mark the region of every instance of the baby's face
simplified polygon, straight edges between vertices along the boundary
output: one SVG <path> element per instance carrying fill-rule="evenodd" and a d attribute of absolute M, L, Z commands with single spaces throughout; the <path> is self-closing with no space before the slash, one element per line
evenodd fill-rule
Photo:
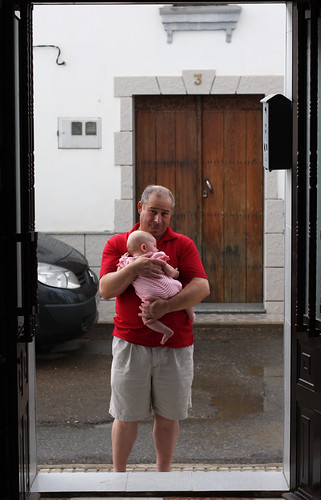
<path fill-rule="evenodd" d="M 156 239 L 152 237 L 146 241 L 146 251 L 149 252 L 158 252 L 157 244 L 156 243 Z"/>

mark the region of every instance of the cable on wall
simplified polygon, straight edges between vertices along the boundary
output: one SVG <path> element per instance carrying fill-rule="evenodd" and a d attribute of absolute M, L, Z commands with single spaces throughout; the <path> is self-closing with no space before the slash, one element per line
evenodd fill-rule
<path fill-rule="evenodd" d="M 61 52 L 60 47 L 59 47 L 55 45 L 45 44 L 43 45 L 34 45 L 34 47 L 43 47 L 56 48 L 58 50 L 58 54 L 56 60 L 56 64 L 59 65 L 64 65 L 67 63 L 64 61 L 59 61 L 59 59 Z"/>

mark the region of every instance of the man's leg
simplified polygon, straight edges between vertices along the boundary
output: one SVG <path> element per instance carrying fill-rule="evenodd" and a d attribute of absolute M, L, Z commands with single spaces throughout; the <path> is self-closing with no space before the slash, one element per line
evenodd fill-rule
<path fill-rule="evenodd" d="M 137 437 L 138 422 L 127 422 L 115 419 L 113 423 L 112 430 L 112 440 L 113 460 L 113 464 L 114 472 L 126 472 L 126 465 L 132 449 Z"/>
<path fill-rule="evenodd" d="M 171 467 L 171 463 L 178 435 L 179 429 L 179 422 L 176 420 L 171 420 L 161 416 L 155 412 L 154 417 L 154 428 L 153 433 L 157 459 L 156 466 L 156 470 L 159 472 L 169 472 Z"/>

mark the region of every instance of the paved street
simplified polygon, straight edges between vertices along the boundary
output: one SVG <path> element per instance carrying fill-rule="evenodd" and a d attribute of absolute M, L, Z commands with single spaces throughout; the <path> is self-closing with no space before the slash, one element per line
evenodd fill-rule
<path fill-rule="evenodd" d="M 283 338 L 281 325 L 223 325 L 195 325 L 195 373 L 193 385 L 193 407 L 187 420 L 181 423 L 179 438 L 173 461 L 178 464 L 273 464 L 282 462 L 283 430 Z M 38 355 L 37 362 L 37 431 L 39 464 L 111 464 L 111 446 L 110 435 L 112 419 L 108 413 L 108 405 L 110 392 L 109 381 L 111 358 L 111 325 L 100 324 L 80 339 L 59 345 L 49 353 Z M 140 424 L 139 435 L 130 460 L 131 464 L 152 464 L 155 460 L 152 439 L 152 421 L 148 420 Z"/>

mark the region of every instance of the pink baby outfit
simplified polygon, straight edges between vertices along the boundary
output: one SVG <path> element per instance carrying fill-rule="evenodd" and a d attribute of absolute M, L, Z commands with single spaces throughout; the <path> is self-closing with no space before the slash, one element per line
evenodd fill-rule
<path fill-rule="evenodd" d="M 181 282 L 169 276 L 164 273 L 157 278 L 151 277 L 137 276 L 132 283 L 139 298 L 144 302 L 148 302 L 146 299 L 151 296 L 167 299 L 177 294 L 182 288 Z M 172 336 L 174 332 L 168 327 L 159 321 L 157 320 L 148 320 L 145 324 L 156 331 L 164 334 L 161 343 L 164 344 L 168 338 Z M 138 257 L 133 257 L 125 253 L 119 260 L 117 267 L 121 269 L 133 261 Z M 149 258 L 160 259 L 166 262 L 169 258 L 163 251 L 159 251 L 152 254 Z M 194 321 L 195 317 L 192 307 L 186 311 L 191 320 Z"/>
<path fill-rule="evenodd" d="M 137 276 L 133 283 L 136 293 L 142 301 L 145 301 L 148 296 L 156 296 L 165 299 L 177 294 L 182 288 L 182 284 L 177 280 L 164 274 L 156 278 L 151 277 Z M 127 256 L 126 254 L 120 258 L 118 267 L 121 268 L 134 261 L 137 257 Z M 169 258 L 164 252 L 160 251 L 151 255 L 149 258 L 160 259 L 166 262 Z"/>

